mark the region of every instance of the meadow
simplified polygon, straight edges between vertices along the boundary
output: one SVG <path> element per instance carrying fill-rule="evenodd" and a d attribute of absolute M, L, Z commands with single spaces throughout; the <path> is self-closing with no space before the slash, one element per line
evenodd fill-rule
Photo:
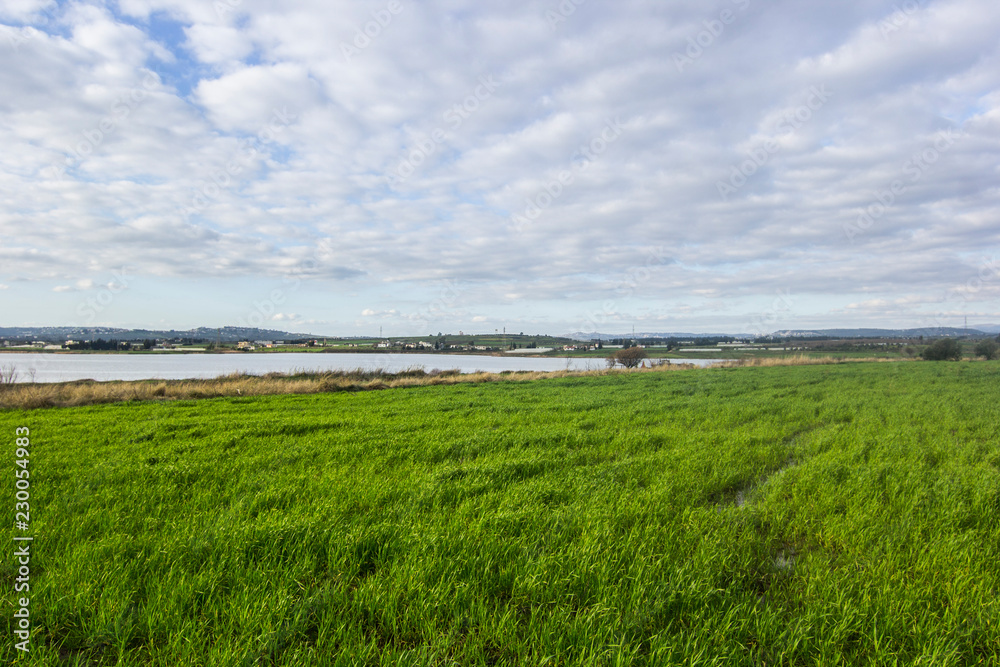
<path fill-rule="evenodd" d="M 0 430 L 7 438 L 7 511 L 14 520 L 14 428 L 31 430 L 31 654 L 15 650 L 13 529 L 6 528 L 0 573 L 6 629 L 0 659 L 6 665 L 1000 665 L 1000 363 L 913 362 L 662 371 L 322 393 L 125 402 L 76 407 L 0 410 Z"/>

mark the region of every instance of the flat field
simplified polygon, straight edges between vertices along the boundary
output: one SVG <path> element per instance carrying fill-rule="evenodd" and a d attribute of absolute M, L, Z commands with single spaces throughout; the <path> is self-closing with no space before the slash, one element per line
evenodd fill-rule
<path fill-rule="evenodd" d="M 349 393 L 213 399 L 0 412 L 6 454 L 8 527 L 14 519 L 15 427 L 31 428 L 31 654 L 14 649 L 14 529 L 5 527 L 1 575 L 5 630 L 0 662 L 36 665 L 1000 665 L 1000 364 L 915 362 L 657 372 Z"/>

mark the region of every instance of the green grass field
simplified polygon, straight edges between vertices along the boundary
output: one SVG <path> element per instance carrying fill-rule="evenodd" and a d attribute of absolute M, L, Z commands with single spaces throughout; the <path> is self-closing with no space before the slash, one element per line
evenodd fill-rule
<path fill-rule="evenodd" d="M 31 428 L 31 654 L 14 649 L 14 530 L 6 528 L 2 569 L 5 634 L 0 659 L 4 664 L 81 665 L 1000 665 L 1000 364 L 923 362 L 681 371 L 314 395 L 124 404 L 0 413 L 0 431 L 7 439 L 7 524 L 14 522 L 15 427 Z"/>

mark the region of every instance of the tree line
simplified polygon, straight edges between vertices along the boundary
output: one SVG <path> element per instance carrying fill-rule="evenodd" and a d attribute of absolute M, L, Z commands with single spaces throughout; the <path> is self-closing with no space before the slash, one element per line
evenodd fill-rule
<path fill-rule="evenodd" d="M 945 338 L 936 341 L 922 351 L 921 356 L 924 360 L 939 361 L 952 360 L 957 361 L 961 360 L 963 356 L 962 346 L 956 339 Z M 985 339 L 978 342 L 973 349 L 975 356 L 990 360 L 997 359 L 1000 354 L 1000 335 L 995 339 Z"/>
<path fill-rule="evenodd" d="M 70 343 L 65 343 L 63 347 L 70 350 L 113 351 L 125 348 L 132 349 L 136 347 L 141 347 L 147 351 L 156 345 L 156 341 L 152 339 L 146 339 L 142 341 L 123 341 L 116 339 L 103 340 L 101 337 L 91 341 L 82 341 Z"/>

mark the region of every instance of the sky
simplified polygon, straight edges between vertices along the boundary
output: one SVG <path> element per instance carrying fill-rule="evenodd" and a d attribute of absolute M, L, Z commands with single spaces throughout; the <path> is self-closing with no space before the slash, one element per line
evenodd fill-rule
<path fill-rule="evenodd" d="M 0 15 L 0 326 L 111 326 L 133 328 L 252 326 L 327 335 L 466 333 L 766 332 L 815 328 L 956 326 L 1000 323 L 1000 17 L 994 0 L 716 0 L 475 0 L 137 0 L 64 2 L 5 0 Z"/>

